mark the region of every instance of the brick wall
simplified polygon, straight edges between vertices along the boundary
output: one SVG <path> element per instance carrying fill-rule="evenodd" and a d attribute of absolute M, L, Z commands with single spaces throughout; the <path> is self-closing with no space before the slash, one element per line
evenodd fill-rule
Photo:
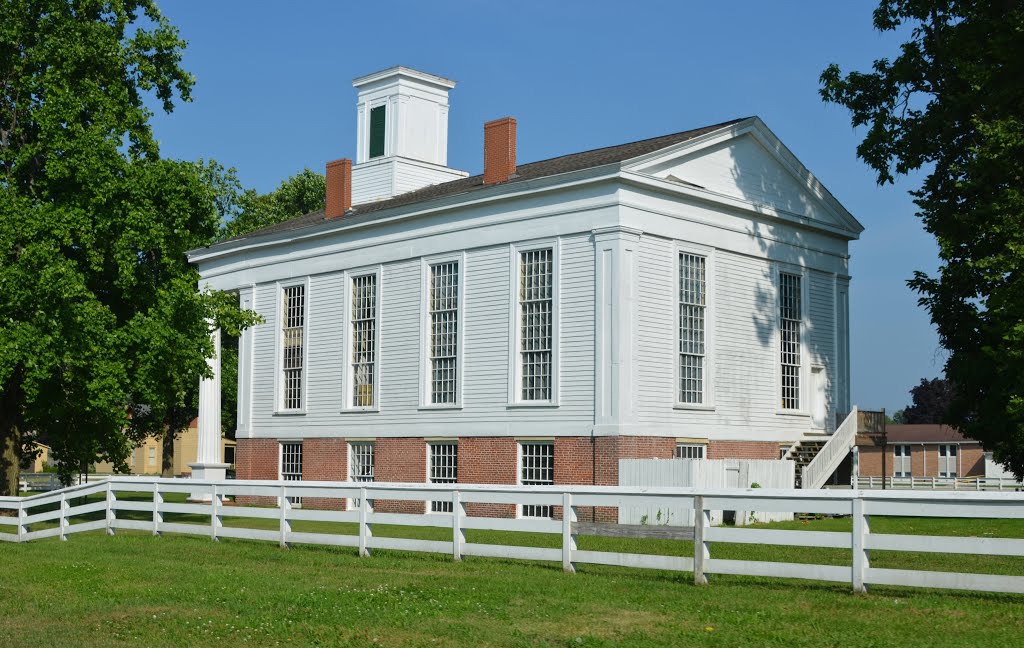
<path fill-rule="evenodd" d="M 377 438 L 375 445 L 375 482 L 396 482 L 425 483 L 427 479 L 427 447 L 423 438 Z M 377 500 L 374 505 L 376 511 L 391 513 L 425 513 L 424 502 L 404 500 Z"/>
<path fill-rule="evenodd" d="M 465 437 L 459 439 L 458 458 L 458 479 L 459 483 L 513 485 L 517 483 L 518 455 L 517 443 L 514 438 L 506 437 L 487 438 L 479 437 Z M 468 503 L 466 507 L 467 515 L 482 517 L 514 517 L 516 506 L 501 504 Z"/>
<path fill-rule="evenodd" d="M 779 459 L 780 446 L 778 442 L 742 441 L 716 441 L 712 440 L 708 442 L 707 459 L 762 459 L 775 460 Z"/>
<path fill-rule="evenodd" d="M 276 439 L 238 439 L 236 453 L 236 478 L 242 480 L 278 480 L 279 444 Z M 241 505 L 276 506 L 276 497 L 266 497 L 238 496 L 235 501 Z"/>
<path fill-rule="evenodd" d="M 938 445 L 932 444 L 923 445 L 917 444 L 909 444 L 911 454 L 911 471 L 913 477 L 939 477 L 939 454 Z M 959 456 L 959 475 L 963 477 L 984 475 L 984 452 L 979 444 L 963 444 L 958 448 Z M 882 460 L 883 447 L 860 446 L 860 475 L 878 477 L 883 475 Z M 885 472 L 888 477 L 893 475 L 895 461 L 893 447 L 890 445 L 885 448 L 886 456 Z"/>
<path fill-rule="evenodd" d="M 595 460 L 596 466 L 595 485 L 619 485 L 619 459 L 672 458 L 675 446 L 675 437 L 651 437 L 615 436 L 613 437 L 598 437 L 595 442 L 596 456 Z M 618 522 L 618 507 L 598 507 L 592 514 L 594 520 L 600 522 Z M 582 520 L 583 513 L 581 509 L 580 514 Z"/>
<path fill-rule="evenodd" d="M 303 441 L 302 474 L 304 481 L 343 481 L 347 479 L 348 456 L 348 446 L 346 440 L 342 438 L 308 438 Z M 317 509 L 344 510 L 346 506 L 346 500 L 342 498 L 304 498 L 302 504 L 303 508 Z"/>

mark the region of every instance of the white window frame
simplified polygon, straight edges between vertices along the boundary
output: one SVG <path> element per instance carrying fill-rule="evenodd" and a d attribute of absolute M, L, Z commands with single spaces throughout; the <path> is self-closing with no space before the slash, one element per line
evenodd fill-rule
<path fill-rule="evenodd" d="M 772 302 L 773 316 L 771 320 L 774 324 L 773 336 L 774 342 L 773 346 L 774 388 L 773 399 L 775 403 L 774 412 L 778 415 L 810 418 L 809 402 L 810 358 L 808 340 L 810 303 L 809 302 L 809 278 L 807 268 L 791 264 L 775 263 L 773 273 L 773 298 Z M 800 354 L 801 358 L 799 373 L 799 407 L 795 409 L 782 408 L 782 369 L 781 360 L 782 344 L 780 302 L 781 274 L 799 275 L 801 284 Z"/>
<path fill-rule="evenodd" d="M 673 459 L 698 459 L 702 460 L 707 458 L 707 448 L 706 444 L 695 443 L 691 442 L 676 442 L 673 452 Z M 688 455 L 700 455 L 698 456 L 686 456 Z"/>
<path fill-rule="evenodd" d="M 937 453 L 938 474 L 939 478 L 945 478 L 954 479 L 959 478 L 960 458 L 960 449 L 958 444 L 938 444 Z M 952 474 L 950 474 L 950 461 L 952 461 Z M 947 454 L 943 455 L 943 449 L 945 449 Z"/>
<path fill-rule="evenodd" d="M 309 353 L 311 302 L 310 279 L 309 276 L 286 281 L 275 282 L 276 300 L 275 339 L 274 404 L 274 414 L 279 416 L 300 415 L 305 415 L 308 409 Z M 284 383 L 283 378 L 284 364 L 283 360 L 284 346 L 285 289 L 297 285 L 304 285 L 303 350 L 303 373 L 301 401 L 302 405 L 298 408 L 288 409 L 284 407 Z"/>
<path fill-rule="evenodd" d="M 896 478 L 904 478 L 912 476 L 912 448 L 911 444 L 893 444 L 893 461 L 892 476 Z M 905 468 L 908 470 L 901 470 L 898 468 Z M 899 449 L 900 454 L 897 454 L 897 449 Z"/>
<path fill-rule="evenodd" d="M 517 485 L 526 485 L 523 480 L 523 474 L 524 446 L 528 445 L 547 446 L 551 448 L 551 484 L 555 484 L 555 444 L 553 440 L 536 440 L 525 439 L 517 441 L 517 454 L 516 475 Z M 517 518 L 529 518 L 550 519 L 553 514 L 553 505 L 531 505 L 517 504 L 516 514 Z M 542 515 L 546 509 L 547 515 Z M 547 481 L 542 483 L 546 485 Z"/>
<path fill-rule="evenodd" d="M 461 409 L 463 405 L 464 367 L 465 315 L 466 307 L 465 300 L 466 252 L 423 258 L 421 264 L 420 377 L 419 408 L 427 410 L 442 410 Z M 458 296 L 456 362 L 456 390 L 454 403 L 432 403 L 432 366 L 430 353 L 431 335 L 430 302 L 431 266 L 451 262 L 458 262 Z"/>
<path fill-rule="evenodd" d="M 673 258 L 673 291 L 671 301 L 674 311 L 673 352 L 673 401 L 675 409 L 688 410 L 713 411 L 715 407 L 715 390 L 714 379 L 715 359 L 716 285 L 715 278 L 716 258 L 715 249 L 686 242 L 675 242 Z M 680 279 L 679 275 L 681 254 L 689 254 L 703 256 L 705 260 L 705 352 L 704 356 L 703 403 L 686 403 L 679 400 L 681 378 L 679 355 L 681 321 L 679 311 Z"/>
<path fill-rule="evenodd" d="M 558 407 L 560 393 L 560 240 L 556 238 L 510 244 L 510 306 L 509 339 L 508 408 L 550 407 Z M 522 373 L 520 361 L 521 348 L 520 327 L 521 315 L 520 298 L 520 253 L 549 248 L 552 252 L 552 350 L 551 373 L 551 398 L 547 400 L 528 401 L 522 399 Z"/>
<path fill-rule="evenodd" d="M 344 273 L 344 289 L 343 293 L 344 305 L 343 312 L 344 344 L 342 392 L 342 413 L 379 412 L 382 394 L 381 365 L 382 336 L 381 317 L 383 306 L 382 298 L 383 294 L 382 286 L 384 273 L 381 265 L 349 270 Z M 351 319 L 352 315 L 353 285 L 354 279 L 375 274 L 375 340 L 373 369 L 374 373 L 374 402 L 372 406 L 357 406 L 353 404 L 354 400 L 353 394 L 354 380 L 352 363 L 353 335 Z"/>
<path fill-rule="evenodd" d="M 360 484 L 365 483 L 372 483 L 375 479 L 375 465 L 376 455 L 375 440 L 353 440 L 348 442 L 347 453 L 348 459 L 347 474 L 347 481 Z M 370 479 L 353 479 L 353 461 L 355 454 L 355 446 L 368 445 L 370 448 Z M 350 510 L 360 508 L 362 502 L 357 498 L 352 498 L 348 507 Z"/>
<path fill-rule="evenodd" d="M 355 483 L 371 483 L 375 481 L 375 466 L 376 452 L 374 440 L 352 440 L 348 442 L 348 454 L 347 481 Z M 370 468 L 370 472 L 369 479 L 365 479 L 363 475 L 356 479 L 353 473 L 354 459 L 356 455 L 357 446 L 369 446 Z"/>
<path fill-rule="evenodd" d="M 299 480 L 301 480 L 304 467 L 304 452 L 303 441 L 300 439 L 280 439 L 278 445 L 278 481 L 296 481 L 293 479 L 286 479 L 284 469 L 284 449 L 286 445 L 298 445 L 300 449 L 299 452 L 299 465 L 300 469 L 299 476 Z M 290 497 L 288 498 L 293 508 L 301 508 L 302 502 L 302 497 Z M 280 500 L 277 504 L 281 505 Z M 296 473 L 287 473 L 293 475 Z"/>
<path fill-rule="evenodd" d="M 427 483 L 434 484 L 458 484 L 458 443 L 456 439 L 439 439 L 427 441 Z M 455 475 L 450 482 L 447 477 L 442 477 L 440 481 L 435 481 L 433 460 L 434 456 L 435 448 L 446 447 L 454 447 L 454 454 L 455 462 L 454 467 Z M 427 513 L 444 513 L 451 514 L 453 511 L 453 504 L 450 498 L 443 500 L 435 500 L 427 502 L 426 509 Z"/>

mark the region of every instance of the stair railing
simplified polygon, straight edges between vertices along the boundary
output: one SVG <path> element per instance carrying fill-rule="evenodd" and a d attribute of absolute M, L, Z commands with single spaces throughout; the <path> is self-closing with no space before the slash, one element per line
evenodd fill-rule
<path fill-rule="evenodd" d="M 858 428 L 858 410 L 855 406 L 846 418 L 833 434 L 811 462 L 803 468 L 801 475 L 801 487 L 805 489 L 820 489 L 855 445 Z"/>

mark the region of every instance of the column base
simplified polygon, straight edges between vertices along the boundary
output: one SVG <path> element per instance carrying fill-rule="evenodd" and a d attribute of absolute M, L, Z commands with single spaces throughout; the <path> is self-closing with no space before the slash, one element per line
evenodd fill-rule
<path fill-rule="evenodd" d="M 201 462 L 188 464 L 192 471 L 192 479 L 208 481 L 221 481 L 226 479 L 226 469 L 231 465 L 224 463 L 210 463 Z M 210 502 L 212 498 L 209 493 L 191 493 L 187 501 L 192 502 Z"/>

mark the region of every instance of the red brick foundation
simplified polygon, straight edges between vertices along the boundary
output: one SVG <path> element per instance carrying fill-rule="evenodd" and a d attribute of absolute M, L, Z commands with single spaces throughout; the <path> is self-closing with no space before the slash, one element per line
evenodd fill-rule
<path fill-rule="evenodd" d="M 479 437 L 459 438 L 458 459 L 458 478 L 460 483 L 513 485 L 517 483 L 518 457 L 517 443 L 514 438 L 506 437 L 487 438 Z M 467 503 L 466 508 L 467 515 L 481 517 L 515 517 L 515 505 L 476 503 Z"/>
<path fill-rule="evenodd" d="M 624 458 L 672 458 L 675 446 L 675 437 L 626 436 L 598 437 L 557 437 L 554 442 L 554 482 L 559 485 L 619 485 L 618 461 Z M 458 479 L 460 483 L 513 485 L 518 482 L 518 441 L 511 437 L 463 437 L 458 440 Z M 402 438 L 379 438 L 375 440 L 375 477 L 378 482 L 426 483 L 428 475 L 428 444 L 424 438 L 406 437 Z M 348 444 L 345 438 L 309 438 L 303 440 L 303 479 L 313 481 L 345 481 L 348 476 Z M 239 439 L 237 453 L 238 479 L 278 480 L 279 444 L 277 439 Z M 709 441 L 706 458 L 778 459 L 779 443 L 764 441 Z M 515 515 L 515 505 L 470 502 L 466 507 L 468 515 L 482 517 L 511 517 Z M 409 500 L 377 500 L 375 509 L 382 512 L 419 514 L 425 512 L 425 503 Z M 617 522 L 617 507 L 599 507 L 595 510 L 582 507 L 578 512 L 581 521 Z M 330 498 L 304 498 L 303 507 L 342 510 L 346 500 Z M 276 506 L 275 497 L 238 497 L 238 504 Z M 862 452 L 862 475 L 874 458 Z M 966 448 L 963 455 L 964 468 L 975 463 L 973 453 L 969 463 Z M 561 517 L 561 506 L 555 506 L 555 518 Z M 935 462 L 929 456 L 929 468 L 934 470 Z"/>
<path fill-rule="evenodd" d="M 302 476 L 304 481 L 343 481 L 347 479 L 348 454 L 348 446 L 346 440 L 342 438 L 308 438 L 303 441 L 303 451 Z M 302 504 L 303 508 L 334 510 L 346 510 L 346 498 L 304 498 Z"/>
<path fill-rule="evenodd" d="M 237 440 L 236 459 L 236 477 L 240 480 L 278 480 L 279 444 L 276 439 L 247 439 L 241 438 Z M 235 502 L 240 505 L 276 506 L 277 498 L 271 497 L 238 496 Z"/>
<path fill-rule="evenodd" d="M 375 444 L 375 481 L 384 482 L 426 483 L 427 479 L 427 447 L 424 438 L 378 438 Z M 373 503 L 376 511 L 391 513 L 408 513 L 421 514 L 425 512 L 424 502 L 405 500 L 378 500 Z"/>
<path fill-rule="evenodd" d="M 778 442 L 744 441 L 713 441 L 708 442 L 707 458 L 712 460 L 721 459 L 760 459 L 779 460 L 780 445 Z"/>

